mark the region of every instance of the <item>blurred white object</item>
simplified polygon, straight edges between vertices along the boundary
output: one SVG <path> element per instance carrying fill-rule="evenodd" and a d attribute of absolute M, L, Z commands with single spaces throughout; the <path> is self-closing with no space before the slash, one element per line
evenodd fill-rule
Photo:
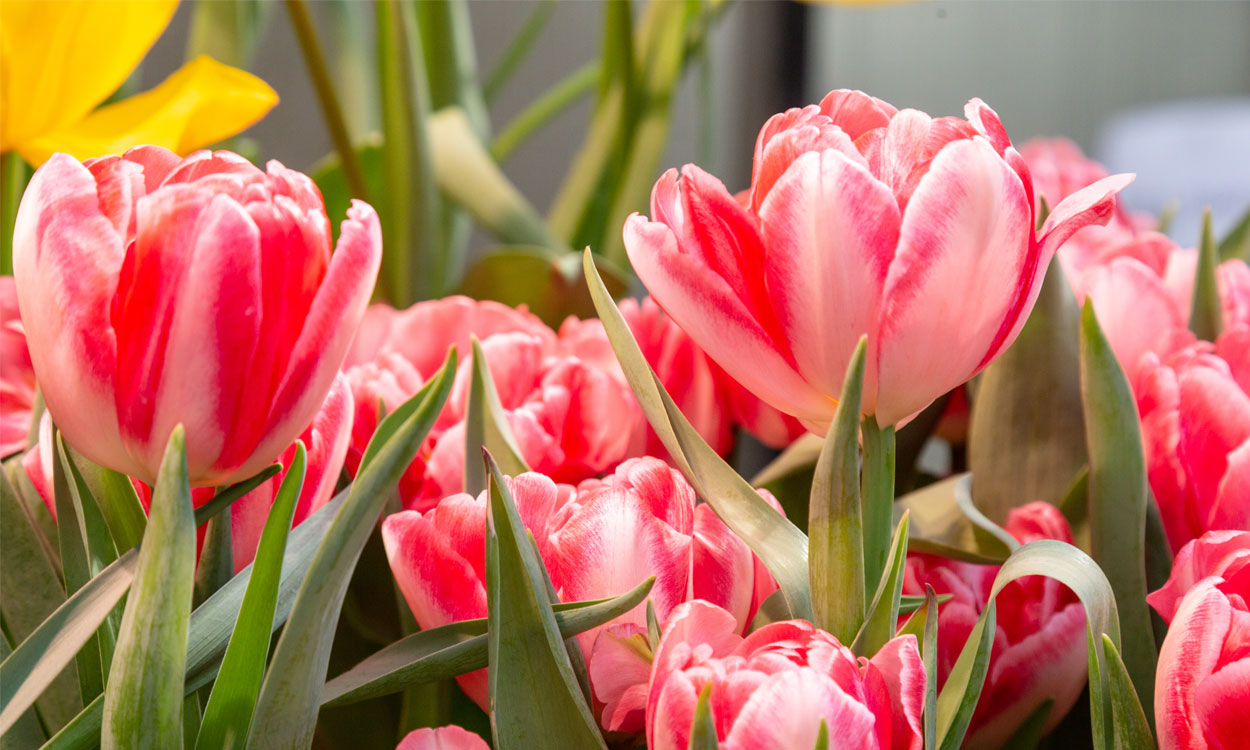
<path fill-rule="evenodd" d="M 1197 246 L 1204 208 L 1211 207 L 1216 240 L 1225 235 L 1250 206 L 1250 98 L 1224 98 L 1177 101 L 1126 111 L 1110 119 L 1100 132 L 1095 155 L 1112 172 L 1137 172 L 1137 181 L 1121 195 L 1128 209 L 1158 214 L 1173 206 L 1176 210 L 1168 235 L 1184 247 Z"/>

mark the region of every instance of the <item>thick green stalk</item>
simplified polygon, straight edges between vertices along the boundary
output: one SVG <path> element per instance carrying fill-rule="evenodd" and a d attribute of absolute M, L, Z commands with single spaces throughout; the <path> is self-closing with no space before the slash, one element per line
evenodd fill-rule
<path fill-rule="evenodd" d="M 890 546 L 894 495 L 895 465 L 895 430 L 893 426 L 879 427 L 873 414 L 863 418 L 861 425 L 864 453 L 862 484 L 865 579 L 869 590 L 874 590 L 884 570 Z"/>
<path fill-rule="evenodd" d="M 15 151 L 0 155 L 0 275 L 9 275 L 13 274 L 12 257 L 12 244 L 16 213 L 29 176 L 28 168 L 22 158 Z"/>

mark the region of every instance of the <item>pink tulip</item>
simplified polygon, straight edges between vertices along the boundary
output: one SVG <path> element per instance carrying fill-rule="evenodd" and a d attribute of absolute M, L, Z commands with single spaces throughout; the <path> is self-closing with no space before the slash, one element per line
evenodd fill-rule
<path fill-rule="evenodd" d="M 627 460 L 606 480 L 591 480 L 576 488 L 557 484 L 543 474 L 526 473 L 508 481 L 523 524 L 532 532 L 556 590 L 563 602 L 621 595 L 651 575 L 657 577 L 649 597 L 658 617 L 666 617 L 674 607 L 698 594 L 733 609 L 739 630 L 745 629 L 757 603 L 756 565 L 749 549 L 706 510 L 696 509 L 694 492 L 677 472 L 656 458 Z M 487 615 L 484 566 L 486 493 L 475 498 L 463 493 L 445 498 L 425 514 L 408 510 L 385 518 L 381 532 L 393 573 L 420 627 L 429 628 Z M 488 700 L 485 670 L 458 678 L 466 693 L 483 707 Z M 612 623 L 646 628 L 645 605 L 641 605 Z M 593 673 L 592 647 L 602 626 L 577 637 Z"/>
<path fill-rule="evenodd" d="M 1227 362 L 1210 351 L 1210 344 L 1200 343 L 1175 353 L 1164 363 L 1149 354 L 1143 361 L 1137 397 L 1149 480 L 1161 515 L 1168 540 L 1174 552 L 1209 529 L 1250 529 L 1250 427 L 1250 396 L 1239 386 Z"/>
<path fill-rule="evenodd" d="M 1159 745 L 1162 750 L 1230 750 L 1246 746 L 1246 718 L 1250 711 L 1250 607 L 1250 566 L 1243 563 L 1229 566 L 1197 581 L 1180 600 L 1159 653 L 1154 696 Z M 1191 559 L 1177 564 L 1188 565 L 1197 560 L 1202 552 L 1194 550 Z M 1238 542 L 1243 553 L 1247 548 L 1243 533 Z M 1198 541 L 1200 546 L 1211 541 L 1209 535 Z"/>
<path fill-rule="evenodd" d="M 720 747 L 726 750 L 753 750 L 757 748 L 813 748 L 823 720 L 828 730 L 829 747 L 871 750 L 919 750 L 924 739 L 921 723 L 926 677 L 914 636 L 891 639 L 872 659 L 858 659 L 831 635 L 799 620 L 772 623 L 743 638 L 732 615 L 705 601 L 693 601 L 676 607 L 666 624 L 651 669 L 646 708 L 647 747 L 653 750 L 685 750 L 689 745 L 695 710 L 700 692 L 710 683 L 709 703 Z"/>
<path fill-rule="evenodd" d="M 380 259 L 380 227 L 369 205 L 354 203 L 343 225 L 337 251 L 331 255 L 330 227 L 319 191 L 309 178 L 272 161 L 264 173 L 234 153 L 201 151 L 182 160 L 164 149 L 142 146 L 123 155 L 80 162 L 56 154 L 35 173 L 18 209 L 13 246 L 19 301 L 35 371 L 48 408 L 69 442 L 92 461 L 150 482 L 155 476 L 170 433 L 176 424 L 186 425 L 188 470 L 193 485 L 215 485 L 247 478 L 275 459 L 312 420 L 346 354 L 374 284 Z"/>
<path fill-rule="evenodd" d="M 1034 576 L 1015 581 L 1003 589 L 996 599 L 996 625 L 988 673 L 964 743 L 967 748 L 999 748 L 1044 701 L 1053 701 L 1044 730 L 1052 729 L 1074 705 L 1085 684 L 1087 673 L 1085 615 L 1075 594 L 1053 579 Z M 940 594 L 950 594 L 954 598 L 940 606 L 938 632 L 938 666 L 939 686 L 946 680 L 975 623 L 986 605 L 997 568 L 954 561 L 930 555 L 908 555 L 903 592 L 922 596 L 926 582 Z M 1021 543 L 1047 538 L 1073 542 L 1068 523 L 1055 507 L 1043 502 L 1034 502 L 1012 510 L 1004 527 Z"/>
<path fill-rule="evenodd" d="M 299 524 L 330 501 L 341 473 L 351 432 L 352 396 L 345 378 L 340 375 L 335 379 L 325 400 L 313 420 L 297 438 L 304 443 L 306 451 L 305 475 L 292 520 L 293 527 Z M 234 573 L 238 573 L 253 561 L 276 494 L 286 474 L 285 470 L 231 504 L 231 538 Z M 39 443 L 22 458 L 23 468 L 55 521 L 57 517 L 53 485 L 52 421 L 46 412 L 40 424 Z M 136 478 L 130 478 L 146 513 L 150 508 L 151 488 Z M 197 508 L 212 499 L 216 490 L 210 486 L 192 489 L 193 503 Z M 290 467 L 296 450 L 294 441 L 278 458 L 284 467 Z M 205 527 L 201 527 L 196 545 L 202 544 Z"/>
<path fill-rule="evenodd" d="M 1147 600 L 1165 621 L 1171 623 L 1184 596 L 1202 580 L 1210 576 L 1217 576 L 1228 580 L 1244 574 L 1242 570 L 1250 570 L 1250 530 L 1214 530 L 1186 543 L 1174 558 L 1170 577 L 1163 587 L 1147 596 Z"/>
<path fill-rule="evenodd" d="M 717 180 L 693 165 L 667 172 L 654 186 L 651 220 L 633 215 L 624 226 L 625 245 L 635 269 L 660 306 L 729 374 L 767 402 L 822 433 L 833 415 L 847 364 L 861 335 L 869 336 L 863 409 L 884 425 L 899 423 L 981 370 L 1015 339 L 1038 293 L 1044 270 L 1057 247 L 1080 227 L 1109 220 L 1116 193 L 1131 180 L 1128 176 L 1111 177 L 1074 193 L 1054 208 L 1041 232 L 1035 234 L 1032 179 L 995 113 L 977 99 L 968 103 L 967 121 L 952 117 L 935 119 L 915 110 L 901 110 L 857 91 L 833 91 L 817 106 L 791 110 L 769 119 L 757 140 L 751 189 L 738 200 Z"/>
<path fill-rule="evenodd" d="M 412 731 L 397 745 L 396 750 L 489 750 L 489 746 L 481 737 L 458 726 L 451 725 L 437 728 L 423 728 Z"/>
<path fill-rule="evenodd" d="M 18 308 L 16 288 L 12 277 L 0 277 L 0 458 L 25 449 L 31 426 L 36 390 L 35 377 Z"/>

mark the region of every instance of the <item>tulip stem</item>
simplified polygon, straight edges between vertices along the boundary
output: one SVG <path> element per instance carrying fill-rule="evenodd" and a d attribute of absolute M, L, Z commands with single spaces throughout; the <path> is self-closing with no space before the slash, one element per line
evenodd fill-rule
<path fill-rule="evenodd" d="M 867 415 L 861 422 L 864 456 L 862 474 L 863 549 L 866 591 L 875 591 L 884 570 L 891 543 L 896 459 L 896 434 L 893 425 L 881 428 L 873 415 Z"/>
<path fill-rule="evenodd" d="M 342 108 L 311 19 L 304 0 L 286 0 L 286 6 L 318 98 L 329 133 L 338 153 L 347 183 L 354 197 L 369 202 L 367 185 L 361 165 L 351 142 Z"/>
<path fill-rule="evenodd" d="M 16 213 L 29 176 L 27 167 L 23 159 L 14 150 L 0 156 L 0 275 L 11 275 L 13 271 L 12 260 L 12 244 Z"/>

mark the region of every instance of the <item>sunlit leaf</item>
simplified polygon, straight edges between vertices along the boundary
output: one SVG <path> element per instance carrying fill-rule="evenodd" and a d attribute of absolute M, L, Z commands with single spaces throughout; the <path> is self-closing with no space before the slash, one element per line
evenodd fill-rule
<path fill-rule="evenodd" d="M 977 528 L 959 508 L 956 491 L 961 482 L 966 482 L 968 474 L 961 474 L 944 479 L 903 496 L 896 501 L 894 511 L 897 520 L 905 509 L 911 513 L 911 526 L 909 549 L 913 552 L 929 553 L 952 559 L 983 564 L 999 564 L 1011 553 L 1001 540 L 985 534 L 978 534 Z"/>

